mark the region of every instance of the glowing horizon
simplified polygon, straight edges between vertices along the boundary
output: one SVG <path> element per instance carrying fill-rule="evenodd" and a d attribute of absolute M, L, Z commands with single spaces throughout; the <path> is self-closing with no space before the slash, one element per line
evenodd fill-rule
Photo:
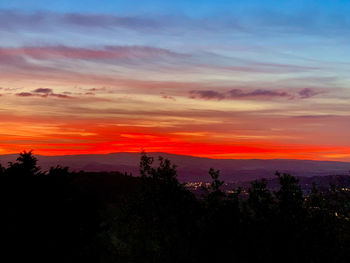
<path fill-rule="evenodd" d="M 125 152 L 163 152 L 213 158 L 304 159 L 350 161 L 350 24 L 347 18 L 350 8 L 349 1 L 278 1 L 223 1 L 151 1 L 141 4 L 135 1 L 95 1 L 50 3 L 26 0 L 22 1 L 0 1 L 0 155 L 33 149 L 35 154 L 50 155 Z"/>

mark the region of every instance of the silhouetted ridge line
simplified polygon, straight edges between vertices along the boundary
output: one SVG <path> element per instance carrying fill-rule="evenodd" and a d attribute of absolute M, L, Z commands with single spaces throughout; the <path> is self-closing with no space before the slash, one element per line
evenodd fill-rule
<path fill-rule="evenodd" d="M 271 178 L 276 170 L 287 173 L 290 173 L 296 176 L 303 177 L 337 175 L 345 175 L 349 174 L 350 168 L 350 163 L 344 162 L 323 161 L 278 159 L 276 160 L 242 159 L 212 159 L 189 156 L 160 153 L 150 153 L 149 155 L 155 157 L 159 155 L 163 156 L 172 160 L 177 166 L 179 180 L 183 182 L 204 181 L 209 181 L 210 178 L 207 172 L 212 166 L 221 171 L 221 177 L 227 182 L 233 182 L 248 181 L 260 178 Z M 110 154 L 76 155 L 60 156 L 42 156 L 38 155 L 39 164 L 45 171 L 58 163 L 64 166 L 69 166 L 71 170 L 78 171 L 82 170 L 94 172 L 103 171 L 118 171 L 130 173 L 136 176 L 139 175 L 139 170 L 137 165 L 140 153 L 112 153 Z M 15 160 L 15 155 L 0 155 L 0 162 L 5 163 Z"/>

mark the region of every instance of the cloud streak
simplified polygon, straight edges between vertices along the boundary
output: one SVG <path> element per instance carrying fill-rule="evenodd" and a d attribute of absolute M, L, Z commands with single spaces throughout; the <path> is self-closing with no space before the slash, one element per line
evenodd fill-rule
<path fill-rule="evenodd" d="M 123 59 L 141 59 L 163 57 L 183 57 L 186 55 L 173 52 L 165 49 L 146 46 L 106 46 L 101 49 L 94 49 L 59 46 L 44 46 L 42 47 L 33 47 L 11 48 L 0 48 L 0 56 L 4 58 L 16 58 L 27 57 L 39 60 L 55 59 L 66 58 L 73 59 L 96 60 Z"/>
<path fill-rule="evenodd" d="M 53 93 L 53 90 L 48 88 L 39 88 L 32 91 L 35 93 L 39 93 L 48 94 Z"/>
<path fill-rule="evenodd" d="M 102 14 L 92 14 L 70 13 L 62 14 L 50 12 L 36 12 L 28 13 L 11 10 L 0 10 L 0 28 L 4 30 L 24 29 L 28 29 L 34 26 L 34 27 L 43 29 L 54 26 L 72 26 L 92 28 L 121 27 L 142 30 L 152 29 L 161 25 L 151 19 L 139 17 L 117 16 Z"/>
<path fill-rule="evenodd" d="M 315 96 L 322 93 L 323 92 L 319 91 L 309 88 L 305 88 L 301 90 L 298 93 L 301 98 L 306 98 L 304 99 L 309 98 Z"/>
<path fill-rule="evenodd" d="M 275 90 L 259 89 L 250 90 L 246 91 L 246 90 L 234 88 L 226 92 L 221 92 L 213 90 L 192 90 L 189 92 L 190 98 L 195 99 L 197 98 L 209 100 L 222 100 L 227 99 L 225 100 L 246 99 L 260 99 L 287 98 L 287 99 L 304 98 L 302 99 L 310 98 L 321 93 L 310 88 L 306 88 L 299 91 L 295 94 L 288 92 Z"/>
<path fill-rule="evenodd" d="M 278 12 L 270 10 L 262 10 L 258 12 L 250 10 L 242 13 L 234 12 L 230 15 L 218 15 L 206 17 L 194 18 L 183 15 L 160 15 L 156 16 L 144 15 L 136 15 L 124 16 L 99 13 L 58 13 L 45 11 L 33 12 L 21 12 L 17 10 L 0 10 L 0 29 L 5 30 L 17 30 L 34 28 L 41 29 L 68 27 L 74 27 L 78 29 L 111 29 L 122 28 L 141 32 L 162 33 L 170 32 L 177 33 L 184 29 L 196 33 L 205 31 L 212 32 L 220 32 L 227 31 L 251 34 L 259 31 L 264 32 L 286 34 L 336 34 L 340 31 L 344 33 L 348 32 L 349 24 L 345 15 L 339 13 L 331 15 L 324 12 L 318 14 L 318 16 L 312 15 L 313 10 L 309 9 L 302 12 L 297 11 L 292 14 L 285 12 Z"/>
<path fill-rule="evenodd" d="M 37 89 L 36 89 L 31 92 L 24 92 L 16 93 L 15 95 L 19 97 L 42 97 L 40 98 L 54 97 L 64 99 L 71 99 L 75 98 L 66 94 L 54 93 L 52 89 L 44 88 L 39 88 Z"/>

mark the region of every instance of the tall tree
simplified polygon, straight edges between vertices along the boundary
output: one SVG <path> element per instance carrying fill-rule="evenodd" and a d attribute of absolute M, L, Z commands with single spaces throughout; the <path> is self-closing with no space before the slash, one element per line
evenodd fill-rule
<path fill-rule="evenodd" d="M 37 164 L 38 160 L 33 154 L 32 150 L 28 152 L 26 151 L 21 152 L 15 163 L 10 162 L 8 168 L 5 172 L 11 175 L 24 176 L 33 176 L 43 174 L 40 172 L 40 168 Z"/>

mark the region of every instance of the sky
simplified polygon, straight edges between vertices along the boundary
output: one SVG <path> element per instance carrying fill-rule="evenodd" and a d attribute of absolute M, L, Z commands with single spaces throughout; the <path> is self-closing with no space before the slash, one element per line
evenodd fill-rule
<path fill-rule="evenodd" d="M 36 154 L 54 155 L 123 152 L 163 152 L 217 158 L 304 159 L 350 161 L 350 7 L 350 2 L 337 0 L 295 0 L 233 1 L 215 0 L 142 1 L 88 0 L 82 1 L 0 0 L 0 154 L 17 153 L 23 150 L 33 149 Z"/>

